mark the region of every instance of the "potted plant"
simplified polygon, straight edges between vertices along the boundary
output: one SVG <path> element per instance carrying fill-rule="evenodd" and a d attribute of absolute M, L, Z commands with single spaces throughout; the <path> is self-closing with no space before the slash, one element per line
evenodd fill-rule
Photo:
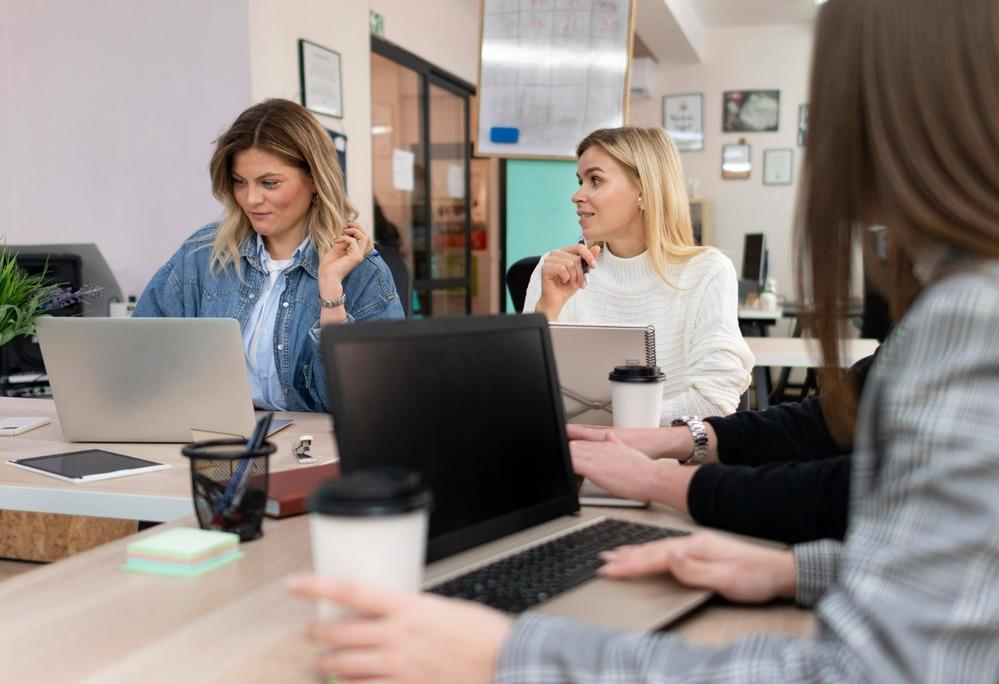
<path fill-rule="evenodd" d="M 19 335 L 33 335 L 35 331 L 35 321 L 38 316 L 50 311 L 63 308 L 100 294 L 103 288 L 96 286 L 84 286 L 77 290 L 69 290 L 61 284 L 47 282 L 46 274 L 29 274 L 18 265 L 16 257 L 3 245 L 0 249 L 0 347 Z"/>

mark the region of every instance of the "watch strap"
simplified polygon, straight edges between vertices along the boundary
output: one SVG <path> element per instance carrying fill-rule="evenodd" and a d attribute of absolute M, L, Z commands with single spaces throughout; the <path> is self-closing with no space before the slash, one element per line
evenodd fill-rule
<path fill-rule="evenodd" d="M 324 299 L 320 294 L 319 298 L 321 307 L 326 308 L 337 308 L 343 306 L 345 302 L 345 293 L 338 297 L 333 299 Z"/>
<path fill-rule="evenodd" d="M 672 421 L 670 425 L 675 426 L 686 425 L 691 432 L 693 439 L 693 448 L 691 454 L 685 458 L 678 461 L 685 465 L 694 465 L 703 463 L 707 457 L 708 451 L 708 435 L 703 421 L 698 416 L 683 416 Z"/>

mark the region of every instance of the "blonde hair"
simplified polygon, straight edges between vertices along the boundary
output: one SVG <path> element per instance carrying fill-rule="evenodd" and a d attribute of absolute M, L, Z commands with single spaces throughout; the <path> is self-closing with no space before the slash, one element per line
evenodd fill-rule
<path fill-rule="evenodd" d="M 240 245 L 254 234 L 251 224 L 234 198 L 232 168 L 235 155 L 250 148 L 266 152 L 303 171 L 312 181 L 316 192 L 306 218 L 306 230 L 312 238 L 317 253 L 321 256 L 332 247 L 335 239 L 340 236 L 348 221 L 354 220 L 357 214 L 346 195 L 343 177 L 330 136 L 304 107 L 289 100 L 268 99 L 245 110 L 227 130 L 219 136 L 210 164 L 213 194 L 224 205 L 225 211 L 214 240 L 211 260 L 213 274 L 231 265 L 241 273 Z"/>
<path fill-rule="evenodd" d="M 670 262 L 682 262 L 709 249 L 695 244 L 691 224 L 689 203 L 679 156 L 675 143 L 660 127 L 625 126 L 617 128 L 599 129 L 592 132 L 579 143 L 576 150 L 577 158 L 594 145 L 598 146 L 629 171 L 637 182 L 644 207 L 643 224 L 645 242 L 654 270 L 668 285 L 667 267 Z"/>
<path fill-rule="evenodd" d="M 979 257 L 999 258 L 999 80 L 999 52 L 995 43 L 999 27 L 999 5 L 993 0 L 878 0 L 831 0 L 819 10 L 812 62 L 808 140 L 801 177 L 802 191 L 796 219 L 799 302 L 814 298 L 815 315 L 805 321 L 811 334 L 819 339 L 826 369 L 822 370 L 823 411 L 834 436 L 844 445 L 852 438 L 857 406 L 855 390 L 837 378 L 839 348 L 849 304 L 853 244 L 864 226 L 882 222 L 887 229 L 888 259 L 885 265 L 870 263 L 897 321 L 924 287 L 913 276 L 913 257 L 920 248 L 931 247 Z"/>

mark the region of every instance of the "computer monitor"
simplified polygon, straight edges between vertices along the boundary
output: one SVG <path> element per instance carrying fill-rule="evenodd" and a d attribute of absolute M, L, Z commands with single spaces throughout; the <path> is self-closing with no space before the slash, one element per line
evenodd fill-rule
<path fill-rule="evenodd" d="M 765 234 L 761 233 L 745 234 L 741 279 L 748 281 L 752 281 L 762 286 L 766 276 L 766 260 L 767 256 L 765 244 Z"/>

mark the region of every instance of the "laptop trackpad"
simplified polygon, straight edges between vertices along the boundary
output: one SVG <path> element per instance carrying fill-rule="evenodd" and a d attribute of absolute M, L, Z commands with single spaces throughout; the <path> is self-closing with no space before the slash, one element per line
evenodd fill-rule
<path fill-rule="evenodd" d="M 653 630 L 689 612 L 709 598 L 711 593 L 702 589 L 684 587 L 670 577 L 661 576 L 626 580 L 596 579 L 557 596 L 534 609 L 545 614 L 577 620 L 590 624 L 632 630 Z"/>

